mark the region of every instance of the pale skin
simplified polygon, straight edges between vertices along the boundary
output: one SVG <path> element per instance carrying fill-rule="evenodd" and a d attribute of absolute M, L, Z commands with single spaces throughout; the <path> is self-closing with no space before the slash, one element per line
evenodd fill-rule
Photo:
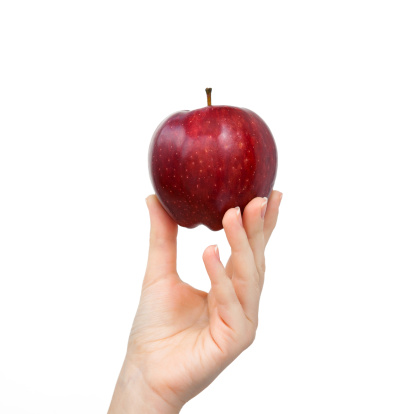
<path fill-rule="evenodd" d="M 223 227 L 232 252 L 225 268 L 219 257 L 217 246 L 208 246 L 203 254 L 203 259 L 211 284 L 211 289 L 208 293 L 196 289 L 181 280 L 176 270 L 177 240 L 177 225 L 164 210 L 154 194 L 146 199 L 151 221 L 150 242 L 147 267 L 142 287 L 141 297 L 130 335 L 126 357 L 119 376 L 108 414 L 176 414 L 191 399 L 205 388 L 242 352 L 253 343 L 257 329 L 260 296 L 263 288 L 265 268 L 265 248 L 276 225 L 282 194 L 274 190 L 268 199 L 256 197 L 246 206 L 242 216 L 238 208 L 229 209 L 223 217 Z"/>

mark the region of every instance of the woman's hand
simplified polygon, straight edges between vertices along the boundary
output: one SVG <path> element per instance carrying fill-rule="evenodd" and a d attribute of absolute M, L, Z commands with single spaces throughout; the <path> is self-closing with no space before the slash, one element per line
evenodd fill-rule
<path fill-rule="evenodd" d="M 260 295 L 263 287 L 265 267 L 264 249 L 276 224 L 282 194 L 274 190 L 268 201 L 263 198 L 255 198 L 246 207 L 242 217 L 238 208 L 229 209 L 223 219 L 224 230 L 231 249 L 231 256 L 225 268 L 220 260 L 217 246 L 210 246 L 204 251 L 203 258 L 211 283 L 211 289 L 209 293 L 198 290 L 183 282 L 178 276 L 176 268 L 177 236 L 177 224 L 170 218 L 154 195 L 147 198 L 151 222 L 150 243 L 147 268 L 143 284 L 139 306 L 131 331 L 126 358 L 116 387 L 109 413 L 178 413 L 184 404 L 210 384 L 225 367 L 253 342 L 258 323 L 258 312 Z"/>

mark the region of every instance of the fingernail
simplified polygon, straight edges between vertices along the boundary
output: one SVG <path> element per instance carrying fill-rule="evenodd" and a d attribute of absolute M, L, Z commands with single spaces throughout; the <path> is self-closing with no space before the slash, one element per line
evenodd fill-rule
<path fill-rule="evenodd" d="M 214 249 L 215 253 L 215 254 L 218 260 L 220 260 L 219 252 L 218 247 L 216 244 Z"/>
<path fill-rule="evenodd" d="M 243 226 L 241 214 L 240 207 L 236 207 L 235 210 L 236 208 L 236 214 L 238 218 L 238 220 L 241 226 Z"/>
<path fill-rule="evenodd" d="M 264 200 L 261 206 L 261 218 L 264 219 L 265 213 L 266 213 L 268 200 L 267 197 L 263 197 L 263 201 Z"/>
<path fill-rule="evenodd" d="M 279 203 L 279 207 L 280 205 L 282 200 L 283 194 L 284 193 L 280 193 Z"/>

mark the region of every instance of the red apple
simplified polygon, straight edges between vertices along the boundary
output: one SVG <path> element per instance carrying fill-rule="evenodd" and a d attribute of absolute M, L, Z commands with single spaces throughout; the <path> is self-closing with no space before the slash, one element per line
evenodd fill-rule
<path fill-rule="evenodd" d="M 238 206 L 243 210 L 247 203 L 257 196 L 268 198 L 275 182 L 278 161 L 276 145 L 270 129 L 258 115 L 248 109 L 229 106 L 211 106 L 211 88 L 207 88 L 208 106 L 191 111 L 176 112 L 164 120 L 157 128 L 153 135 L 149 150 L 149 172 L 156 193 L 162 205 L 169 214 L 179 225 L 190 228 L 203 224 L 212 230 L 222 230 L 222 219 L 225 212 L 230 208 Z"/>

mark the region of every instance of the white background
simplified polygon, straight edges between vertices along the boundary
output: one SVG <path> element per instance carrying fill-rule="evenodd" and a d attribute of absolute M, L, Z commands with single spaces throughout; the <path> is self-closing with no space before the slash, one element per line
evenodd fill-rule
<path fill-rule="evenodd" d="M 213 87 L 213 103 L 247 107 L 260 115 L 273 131 L 279 151 L 279 169 L 275 187 L 284 193 L 277 230 L 267 249 L 267 278 L 261 304 L 260 324 L 256 342 L 207 389 L 184 408 L 182 413 L 414 413 L 414 204 L 413 200 L 414 80 L 414 15 L 411 1 L 146 1 L 4 1 L 0 3 L 0 410 L 1 414 L 106 413 L 123 358 L 131 323 L 137 307 L 146 260 L 149 223 L 144 199 L 152 190 L 148 174 L 147 155 L 149 141 L 158 123 L 174 111 L 206 106 L 204 87 Z M 209 289 L 209 282 L 200 257 L 206 245 L 218 243 L 224 257 L 228 252 L 224 236 L 201 227 L 194 230 L 179 229 L 179 270 L 183 279 L 201 289 Z"/>

